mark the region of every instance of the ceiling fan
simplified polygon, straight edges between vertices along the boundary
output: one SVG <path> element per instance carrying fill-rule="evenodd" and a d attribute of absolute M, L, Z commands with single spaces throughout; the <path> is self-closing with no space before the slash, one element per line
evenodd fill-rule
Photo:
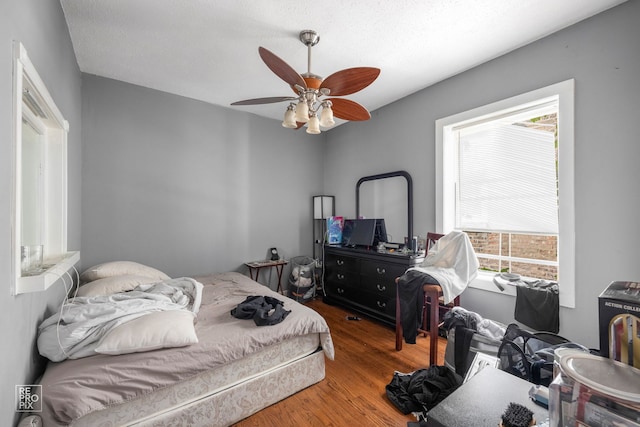
<path fill-rule="evenodd" d="M 307 123 L 307 133 L 316 134 L 320 133 L 320 126 L 328 128 L 335 124 L 333 117 L 351 121 L 362 121 L 370 119 L 370 114 L 366 108 L 356 102 L 346 99 L 332 97 L 349 95 L 359 91 L 370 85 L 379 75 L 381 69 L 369 67 L 360 67 L 345 69 L 334 73 L 324 79 L 317 75 L 311 73 L 311 48 L 319 42 L 320 38 L 314 30 L 302 30 L 299 36 L 300 41 L 308 47 L 308 68 L 306 73 L 300 74 L 280 58 L 265 48 L 259 46 L 259 55 L 269 68 L 292 88 L 296 96 L 288 96 L 259 98 L 237 101 L 230 105 L 249 105 L 273 103 L 290 101 L 284 116 L 283 127 L 298 129 Z"/>

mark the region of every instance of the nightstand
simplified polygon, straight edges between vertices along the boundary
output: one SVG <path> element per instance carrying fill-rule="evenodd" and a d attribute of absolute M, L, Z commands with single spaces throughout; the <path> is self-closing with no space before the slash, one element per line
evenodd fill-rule
<path fill-rule="evenodd" d="M 275 267 L 277 274 L 278 278 L 277 293 L 283 293 L 281 282 L 281 278 L 283 273 L 284 266 L 289 262 L 283 259 L 278 260 L 263 260 L 247 262 L 243 263 L 248 267 L 250 278 L 253 280 L 258 281 L 260 270 L 265 268 L 270 269 Z M 255 271 L 255 277 L 253 276 Z"/>

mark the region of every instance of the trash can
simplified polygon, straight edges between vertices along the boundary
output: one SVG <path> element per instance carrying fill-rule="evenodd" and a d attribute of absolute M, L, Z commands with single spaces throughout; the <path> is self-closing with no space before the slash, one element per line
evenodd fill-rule
<path fill-rule="evenodd" d="M 315 295 L 315 261 L 313 258 L 306 256 L 298 256 L 290 259 L 291 269 L 291 273 L 289 279 L 289 285 L 288 289 L 289 293 L 289 297 L 299 302 L 304 302 L 312 299 Z"/>

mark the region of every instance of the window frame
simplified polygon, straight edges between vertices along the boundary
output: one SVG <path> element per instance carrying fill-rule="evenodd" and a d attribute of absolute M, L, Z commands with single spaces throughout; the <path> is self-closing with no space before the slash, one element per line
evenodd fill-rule
<path fill-rule="evenodd" d="M 12 207 L 12 270 L 11 291 L 12 295 L 45 290 L 59 279 L 80 260 L 80 251 L 67 252 L 67 137 L 69 130 L 69 124 L 64 118 L 28 56 L 25 47 L 19 42 L 14 40 L 13 49 L 14 58 L 13 93 L 13 145 L 12 168 L 13 180 Z M 43 138 L 43 149 L 40 181 L 43 187 L 39 195 L 42 213 L 40 226 L 42 230 L 41 243 L 44 248 L 43 272 L 39 274 L 24 274 L 21 270 L 22 222 L 22 172 L 23 168 L 22 147 L 22 126 L 23 120 L 31 124 Z M 34 105 L 44 117 L 38 117 L 30 111 L 29 105 Z"/>
<path fill-rule="evenodd" d="M 574 175 L 574 105 L 575 83 L 573 78 L 558 83 L 436 120 L 436 145 L 436 232 L 447 233 L 455 229 L 455 185 L 454 168 L 446 165 L 452 165 L 457 159 L 457 151 L 455 147 L 454 128 L 470 122 L 487 119 L 514 111 L 557 97 L 558 101 L 558 163 L 559 221 L 558 253 L 559 271 L 560 305 L 564 307 L 575 308 L 575 210 Z M 468 286 L 492 292 L 505 293 L 515 296 L 515 287 L 509 287 L 503 292 L 498 289 L 493 282 L 494 273 L 479 271 L 478 275 Z"/>

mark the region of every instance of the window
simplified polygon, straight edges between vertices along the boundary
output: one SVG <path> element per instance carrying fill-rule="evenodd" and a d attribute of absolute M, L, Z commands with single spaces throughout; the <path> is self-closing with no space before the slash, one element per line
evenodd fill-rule
<path fill-rule="evenodd" d="M 573 167 L 573 80 L 563 82 L 436 121 L 437 229 L 444 232 L 458 230 L 467 232 L 480 261 L 480 273 L 471 286 L 483 289 L 499 291 L 491 282 L 497 272 L 517 273 L 525 277 L 558 281 L 560 288 L 560 301 L 563 306 L 575 307 L 574 289 L 575 285 Z"/>
<path fill-rule="evenodd" d="M 68 123 L 58 109 L 30 60 L 22 44 L 14 42 L 14 51 L 14 176 L 12 242 L 13 270 L 12 293 L 17 294 L 44 290 L 56 281 L 79 260 L 79 252 L 67 253 L 67 141 Z"/>

